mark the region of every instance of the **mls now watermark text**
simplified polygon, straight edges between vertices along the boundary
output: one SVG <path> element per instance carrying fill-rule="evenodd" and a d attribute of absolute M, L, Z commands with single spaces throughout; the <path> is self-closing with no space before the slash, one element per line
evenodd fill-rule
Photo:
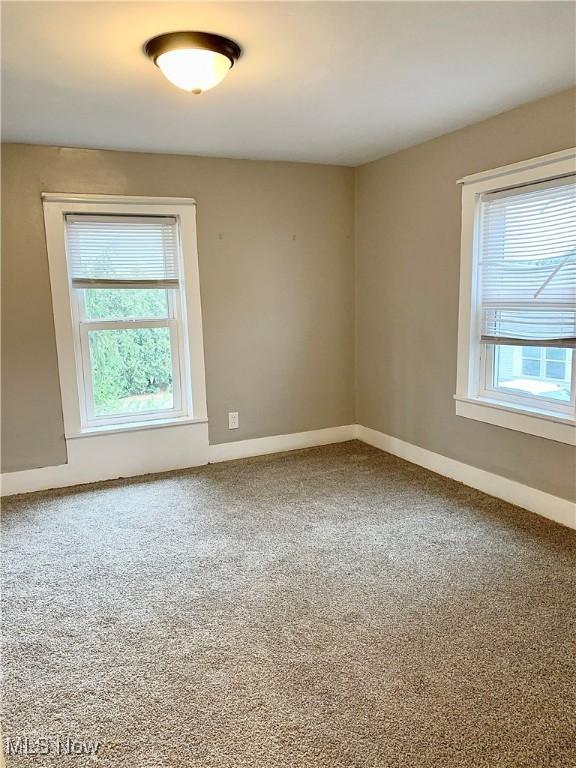
<path fill-rule="evenodd" d="M 25 736 L 10 736 L 3 739 L 6 756 L 14 756 L 27 757 L 47 755 L 66 756 L 84 756 L 97 755 L 101 745 L 99 741 L 91 739 L 79 739 L 67 736 L 43 737 L 33 738 Z"/>

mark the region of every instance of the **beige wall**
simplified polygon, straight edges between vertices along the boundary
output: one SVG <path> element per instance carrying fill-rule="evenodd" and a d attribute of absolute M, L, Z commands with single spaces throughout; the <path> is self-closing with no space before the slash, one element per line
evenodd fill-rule
<path fill-rule="evenodd" d="M 322 428 L 357 422 L 460 461 L 485 469 L 565 498 L 575 498 L 576 452 L 568 446 L 455 416 L 453 395 L 455 389 L 460 227 L 460 189 L 455 181 L 463 175 L 574 146 L 574 91 L 558 94 L 356 169 L 301 164 L 256 162 L 17 145 L 3 146 L 2 254 L 3 332 L 3 470 L 8 471 L 63 463 L 66 458 L 40 192 L 47 191 L 196 197 L 198 204 L 198 229 L 211 443 Z M 241 429 L 230 433 L 227 428 L 227 410 L 239 410 Z M 354 247 L 354 208 L 356 212 L 356 242 Z"/>
<path fill-rule="evenodd" d="M 455 181 L 464 175 L 575 146 L 575 91 L 565 91 L 356 169 L 357 366 L 357 422 L 441 454 L 568 499 L 576 497 L 576 459 L 573 447 L 455 416 L 453 397 L 455 391 L 461 203 L 460 188 Z"/>
<path fill-rule="evenodd" d="M 4 144 L 2 159 L 2 279 L 3 301 L 2 457 L 4 471 L 61 464 L 66 458 L 47 260 L 40 195 L 41 191 L 162 196 L 193 196 L 198 202 L 198 229 L 210 439 L 214 443 L 349 424 L 354 421 L 354 297 L 353 232 L 354 198 L 353 169 L 293 163 L 271 163 Z M 230 433 L 227 428 L 227 411 L 239 410 L 241 428 Z"/>

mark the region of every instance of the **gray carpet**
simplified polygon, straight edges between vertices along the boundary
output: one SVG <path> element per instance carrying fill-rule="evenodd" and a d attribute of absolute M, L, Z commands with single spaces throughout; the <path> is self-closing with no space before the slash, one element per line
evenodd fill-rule
<path fill-rule="evenodd" d="M 158 476 L 12 498 L 3 504 L 4 586 L 4 734 L 9 737 L 50 738 L 48 756 L 10 757 L 7 766 L 150 768 L 575 768 L 575 696 L 576 538 L 569 530 L 356 442 L 344 444 L 224 464 Z M 56 754 L 56 739 L 100 740 L 97 758 Z"/>

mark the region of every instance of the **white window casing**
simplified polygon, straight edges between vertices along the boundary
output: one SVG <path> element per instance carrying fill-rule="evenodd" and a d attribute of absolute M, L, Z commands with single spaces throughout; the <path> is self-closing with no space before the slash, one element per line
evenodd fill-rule
<path fill-rule="evenodd" d="M 565 151 L 462 178 L 462 224 L 456 409 L 457 415 L 571 444 L 576 445 L 576 423 L 574 398 L 576 390 L 576 364 L 571 353 L 571 401 L 565 402 L 542 396 L 528 396 L 492 386 L 496 346 L 567 348 L 573 350 L 576 339 L 576 252 L 573 246 L 576 223 L 572 214 L 576 177 L 576 149 Z M 498 231 L 501 216 L 507 227 L 507 258 L 502 257 Z M 531 217 L 534 210 L 540 210 L 538 225 Z M 538 258 L 542 253 L 551 259 Z"/>
<path fill-rule="evenodd" d="M 195 203 L 191 199 L 146 198 L 70 195 L 43 193 L 43 201 L 66 439 L 145 429 L 207 422 L 201 311 L 196 236 Z M 88 337 L 91 331 L 150 327 L 168 329 L 172 356 L 173 407 L 163 411 L 95 418 L 91 391 L 92 383 Z M 167 317 L 103 320 L 87 318 L 84 308 L 84 289 L 89 288 L 167 288 Z M 107 238 L 114 239 L 114 257 L 102 257 Z"/>

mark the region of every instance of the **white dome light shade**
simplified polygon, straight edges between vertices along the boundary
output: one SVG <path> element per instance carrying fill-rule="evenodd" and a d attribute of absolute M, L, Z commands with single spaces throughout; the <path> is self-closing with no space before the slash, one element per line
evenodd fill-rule
<path fill-rule="evenodd" d="M 149 40 L 144 47 L 145 52 L 159 68 L 168 80 L 178 87 L 192 93 L 199 94 L 216 86 L 222 81 L 241 54 L 241 47 L 231 39 L 210 33 L 186 31 L 162 34 Z"/>
<path fill-rule="evenodd" d="M 198 94 L 214 87 L 222 81 L 232 66 L 230 59 L 223 54 L 208 50 L 207 49 L 178 49 L 161 54 L 156 60 L 157 65 L 168 80 L 181 89 Z"/>

